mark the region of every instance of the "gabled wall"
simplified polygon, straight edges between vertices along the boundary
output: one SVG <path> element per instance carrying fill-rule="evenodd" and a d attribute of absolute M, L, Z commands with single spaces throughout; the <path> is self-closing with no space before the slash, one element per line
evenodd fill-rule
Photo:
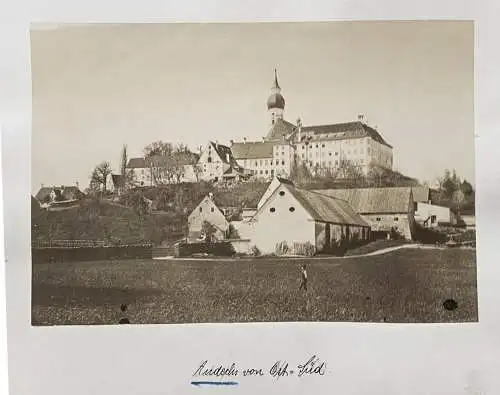
<path fill-rule="evenodd" d="M 251 244 L 257 246 L 261 253 L 266 254 L 274 253 L 276 249 L 277 244 L 285 240 L 290 247 L 295 243 L 304 243 L 308 242 L 315 246 L 315 222 L 304 208 L 299 203 L 288 190 L 285 186 L 281 185 L 272 193 L 270 197 L 262 206 L 250 223 L 251 231 Z M 291 207 L 295 208 L 293 212 L 289 211 Z M 279 192 L 284 192 L 282 197 Z M 270 211 L 273 207 L 274 212 Z"/>
<path fill-rule="evenodd" d="M 210 142 L 208 143 L 203 150 L 198 162 L 198 166 L 200 166 L 201 170 L 199 176 L 199 180 L 212 181 L 220 181 L 225 171 L 229 169 L 230 166 L 223 161 L 220 157 L 215 149 Z"/>
<path fill-rule="evenodd" d="M 216 238 L 220 240 L 225 238 L 225 233 L 229 229 L 229 224 L 223 214 L 215 204 L 214 201 L 207 196 L 199 204 L 188 217 L 188 226 L 190 238 L 199 236 L 202 229 L 203 222 L 206 221 L 214 225 L 218 230 L 216 233 Z"/>

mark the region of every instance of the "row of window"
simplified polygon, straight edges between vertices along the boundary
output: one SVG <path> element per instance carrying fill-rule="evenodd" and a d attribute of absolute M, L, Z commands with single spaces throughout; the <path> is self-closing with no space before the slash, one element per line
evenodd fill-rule
<path fill-rule="evenodd" d="M 214 207 L 211 207 L 210 210 L 212 212 L 216 211 L 215 210 Z M 201 206 L 199 209 L 200 214 L 202 211 L 203 213 L 203 209 Z"/>
<path fill-rule="evenodd" d="M 328 156 L 332 156 L 333 155 L 337 156 L 340 154 L 337 152 L 333 152 L 335 153 L 329 152 L 328 151 Z M 364 155 L 364 150 L 360 148 L 359 153 L 360 155 Z M 353 155 L 357 155 L 358 153 L 356 149 L 355 148 L 352 152 Z M 347 150 L 346 153 L 347 155 L 351 155 L 351 150 Z M 321 152 L 321 157 L 323 157 L 325 156 L 325 152 Z M 312 152 L 309 152 L 309 157 L 313 157 Z M 320 157 L 319 152 L 316 152 L 316 157 Z M 304 152 L 303 154 L 302 152 L 302 158 L 306 157 L 305 156 Z M 369 149 L 367 152 L 370 153 Z"/>
<path fill-rule="evenodd" d="M 274 170 L 274 169 L 269 170 L 271 171 L 267 170 L 251 170 L 252 174 L 256 175 L 260 174 L 261 175 L 269 175 L 274 176 L 275 171 Z"/>
<path fill-rule="evenodd" d="M 310 160 L 306 162 L 312 164 L 316 164 L 324 166 L 332 167 L 333 165 L 338 166 L 339 164 L 339 160 L 331 161 L 323 161 L 325 160 L 320 161 L 316 160 L 317 161 Z M 364 159 L 360 159 L 358 160 L 349 160 L 350 163 L 356 165 L 364 165 L 365 163 Z M 304 159 L 306 158 L 301 158 Z"/>
<path fill-rule="evenodd" d="M 396 222 L 400 219 L 398 217 L 394 217 L 394 222 Z M 376 221 L 378 222 L 382 220 L 381 219 L 380 217 L 376 217 Z"/>
<path fill-rule="evenodd" d="M 349 139 L 348 139 L 346 140 L 342 140 L 343 143 L 351 145 L 357 145 L 355 144 L 364 145 L 369 144 L 370 140 Z M 321 144 L 317 143 L 315 144 L 309 144 L 309 149 L 316 148 L 325 148 L 326 144 L 327 143 L 323 143 Z M 338 143 L 340 143 L 340 141 L 333 141 L 335 142 L 330 142 L 330 145 L 334 145 Z M 303 151 L 307 146 L 308 145 L 303 145 L 301 147 Z"/>
<path fill-rule="evenodd" d="M 279 159 L 273 160 L 269 159 L 268 161 L 267 159 L 263 160 L 261 158 L 261 160 L 253 162 L 254 163 L 254 167 L 265 166 L 271 166 L 276 165 L 276 166 L 280 165 L 280 161 L 283 166 L 286 164 L 285 160 L 281 160 L 281 162 Z M 246 159 L 243 163 L 243 166 L 247 166 L 247 162 Z M 250 167 L 252 164 L 252 162 L 253 161 L 249 161 L 248 164 Z"/>

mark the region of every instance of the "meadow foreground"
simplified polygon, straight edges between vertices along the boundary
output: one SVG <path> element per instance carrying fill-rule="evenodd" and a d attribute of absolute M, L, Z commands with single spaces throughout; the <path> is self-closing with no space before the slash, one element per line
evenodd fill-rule
<path fill-rule="evenodd" d="M 476 281 L 476 250 L 444 249 L 403 249 L 378 256 L 338 259 L 298 259 L 290 260 L 275 258 L 220 260 L 135 260 L 40 264 L 33 264 L 32 325 L 117 324 L 124 316 L 133 324 L 224 322 L 312 321 L 401 322 L 473 322 L 478 320 Z M 300 266 L 306 262 L 309 279 L 307 292 L 299 290 Z M 443 301 L 453 299 L 458 304 L 455 309 L 448 310 L 443 307 Z M 125 313 L 119 308 L 123 305 L 127 306 Z"/>

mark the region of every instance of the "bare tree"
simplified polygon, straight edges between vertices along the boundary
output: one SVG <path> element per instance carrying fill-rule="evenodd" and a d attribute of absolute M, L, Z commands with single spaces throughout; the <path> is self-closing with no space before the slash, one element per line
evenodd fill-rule
<path fill-rule="evenodd" d="M 460 210 L 461 206 L 465 203 L 466 199 L 464 194 L 462 190 L 460 189 L 458 189 L 454 191 L 452 197 L 452 201 L 456 206 L 458 216 L 460 216 Z"/>
<path fill-rule="evenodd" d="M 94 190 L 98 187 L 105 195 L 107 188 L 108 177 L 111 175 L 112 171 L 110 163 L 108 161 L 104 161 L 95 167 L 91 175 L 90 188 Z"/>
<path fill-rule="evenodd" d="M 155 156 L 166 156 L 168 157 L 174 150 L 172 143 L 164 142 L 160 140 L 161 141 L 156 141 L 152 143 L 145 147 L 143 151 L 146 158 L 152 157 Z"/>
<path fill-rule="evenodd" d="M 203 168 L 199 165 L 198 164 L 198 158 L 194 158 L 191 164 L 195 178 L 196 178 L 196 182 L 199 182 L 203 173 Z"/>
<path fill-rule="evenodd" d="M 211 243 L 215 240 L 215 236 L 217 229 L 213 224 L 207 221 L 203 221 L 202 226 L 202 233 L 204 236 L 204 238 L 207 243 Z"/>

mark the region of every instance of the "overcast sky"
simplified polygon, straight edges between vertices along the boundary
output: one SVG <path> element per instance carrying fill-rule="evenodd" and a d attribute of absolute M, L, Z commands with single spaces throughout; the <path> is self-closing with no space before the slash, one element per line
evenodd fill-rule
<path fill-rule="evenodd" d="M 447 168 L 456 168 L 458 174 L 474 183 L 474 77 L 473 73 L 474 35 L 472 22 L 356 22 L 237 24 L 158 24 L 88 25 L 31 30 L 33 90 L 32 189 L 35 193 L 41 185 L 70 185 L 78 181 L 82 189 L 88 186 L 89 175 L 96 164 L 107 159 L 118 170 L 121 147 L 127 143 L 129 156 L 140 156 L 145 145 L 157 140 L 183 142 L 194 148 L 212 139 L 225 143 L 243 138 L 259 140 L 267 133 L 269 126 L 266 102 L 272 84 L 274 67 L 278 69 L 279 82 L 286 101 L 285 118 L 293 123 L 301 116 L 304 125 L 324 124 L 352 121 L 362 112 L 370 125 L 375 126 L 394 149 L 395 168 L 408 175 L 424 180 L 433 180 Z"/>

